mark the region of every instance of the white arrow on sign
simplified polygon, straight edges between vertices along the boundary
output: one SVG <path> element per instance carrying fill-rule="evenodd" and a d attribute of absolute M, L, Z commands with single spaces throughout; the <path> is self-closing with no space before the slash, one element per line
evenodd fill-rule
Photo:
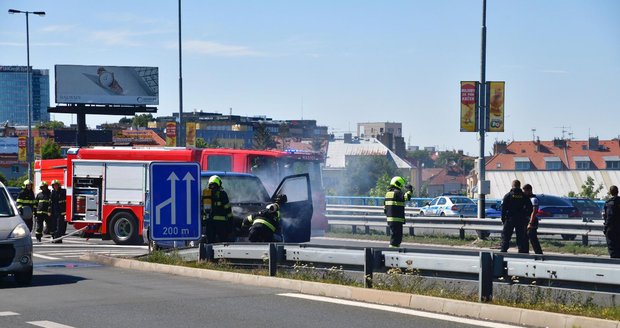
<path fill-rule="evenodd" d="M 195 179 L 189 171 L 184 177 L 183 180 L 186 181 L 186 224 L 189 225 L 191 224 L 191 209 L 192 205 L 191 190 L 191 182 L 196 180 Z"/>
<path fill-rule="evenodd" d="M 171 205 L 171 224 L 176 225 L 176 183 L 179 179 L 173 171 L 166 180 L 170 182 L 171 186 L 170 187 L 171 192 L 171 196 L 166 200 L 162 202 L 156 206 L 156 224 L 160 224 L 161 211 L 165 206 Z"/>

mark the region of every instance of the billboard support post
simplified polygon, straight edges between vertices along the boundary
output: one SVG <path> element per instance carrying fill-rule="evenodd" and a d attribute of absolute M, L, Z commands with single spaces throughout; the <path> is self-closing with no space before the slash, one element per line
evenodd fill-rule
<path fill-rule="evenodd" d="M 80 147 L 86 147 L 87 145 L 86 128 L 86 114 L 83 112 L 79 112 L 81 113 L 77 113 L 77 146 Z"/>
<path fill-rule="evenodd" d="M 183 116 L 183 94 L 182 71 L 182 58 L 181 19 L 181 0 L 178 0 L 178 30 L 179 64 L 179 122 L 178 120 L 179 125 L 176 131 L 177 135 L 177 142 L 176 146 L 185 147 L 185 130 Z"/>
<path fill-rule="evenodd" d="M 485 181 L 485 134 L 487 117 L 486 90 L 486 12 L 486 0 L 483 0 L 483 5 L 481 45 L 481 78 L 479 90 L 479 125 L 480 152 L 478 162 L 479 166 L 478 171 L 478 181 Z M 478 190 L 478 211 L 477 216 L 480 218 L 485 218 L 485 195 L 483 190 Z"/>

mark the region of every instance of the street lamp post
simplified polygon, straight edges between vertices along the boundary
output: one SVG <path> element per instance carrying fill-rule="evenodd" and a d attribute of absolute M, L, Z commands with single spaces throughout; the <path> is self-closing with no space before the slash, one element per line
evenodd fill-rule
<path fill-rule="evenodd" d="M 33 156 L 32 133 L 31 125 L 32 115 L 31 90 L 31 74 L 29 50 L 29 14 L 32 14 L 40 16 L 45 16 L 45 12 L 41 11 L 29 12 L 31 11 L 24 11 L 13 9 L 9 9 L 8 12 L 10 14 L 25 14 L 26 20 L 26 30 L 27 52 L 27 94 L 28 92 L 27 101 L 27 117 L 28 115 L 27 123 L 28 127 L 27 146 L 26 144 L 27 150 L 28 175 L 28 179 L 33 180 L 32 170 Z"/>

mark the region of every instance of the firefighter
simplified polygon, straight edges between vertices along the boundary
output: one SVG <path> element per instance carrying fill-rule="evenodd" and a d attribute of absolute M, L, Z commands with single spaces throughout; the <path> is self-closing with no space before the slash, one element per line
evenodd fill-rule
<path fill-rule="evenodd" d="M 258 212 L 258 213 L 249 215 L 245 220 L 244 218 L 243 226 L 250 226 L 248 238 L 251 242 L 272 242 L 276 241 L 275 236 L 280 230 L 280 205 L 286 202 L 287 199 L 285 195 L 281 195 L 277 197 L 275 202 L 267 205 L 265 209 Z"/>
<path fill-rule="evenodd" d="M 389 187 L 384 200 L 384 212 L 387 217 L 387 221 L 391 232 L 390 247 L 400 247 L 402 240 L 403 230 L 403 226 L 405 222 L 405 202 L 409 200 L 412 197 L 413 189 L 411 185 L 406 185 L 406 181 L 401 176 L 396 176 L 391 179 Z M 403 193 L 402 188 L 407 188 L 407 192 Z"/>
<path fill-rule="evenodd" d="M 34 215 L 35 211 L 35 203 L 36 205 L 35 197 L 33 189 L 33 184 L 31 180 L 28 179 L 23 182 L 23 188 L 19 194 L 16 201 L 18 210 L 19 210 L 20 214 L 23 214 L 23 207 L 29 207 L 31 211 L 30 212 L 31 214 L 29 218 L 23 218 L 30 231 L 34 230 L 33 229 L 33 219 L 32 215 Z"/>
<path fill-rule="evenodd" d="M 604 234 L 605 234 L 608 247 L 608 251 L 611 258 L 620 258 L 620 198 L 618 195 L 618 186 L 612 185 L 609 190 L 611 197 L 606 201 L 604 209 Z"/>
<path fill-rule="evenodd" d="M 233 224 L 233 219 L 231 205 L 227 193 L 222 187 L 222 180 L 218 175 L 212 175 L 208 181 L 208 188 L 203 191 L 203 225 L 205 229 L 206 238 L 208 243 L 228 242 L 232 240 Z"/>
<path fill-rule="evenodd" d="M 55 239 L 54 243 L 62 243 L 62 239 L 58 239 L 65 234 L 66 230 L 67 223 L 65 219 L 66 209 L 66 191 L 61 185 L 59 180 L 52 180 L 52 190 L 50 198 L 51 200 L 51 219 L 55 222 L 56 230 L 53 236 L 54 240 Z"/>
<path fill-rule="evenodd" d="M 501 245 L 501 252 L 507 252 L 512 235 L 514 230 L 516 236 L 517 244 L 519 253 L 529 253 L 529 246 L 527 232 L 527 227 L 530 220 L 531 210 L 532 205 L 530 199 L 523 192 L 521 188 L 521 184 L 519 180 L 512 181 L 512 189 L 504 197 L 502 203 L 502 211 L 501 218 L 503 225 Z"/>
<path fill-rule="evenodd" d="M 38 193 L 35 199 L 36 201 L 36 210 L 35 214 L 36 220 L 36 239 L 40 242 L 43 235 L 43 227 L 44 221 L 48 228 L 51 229 L 51 213 L 50 198 L 51 194 L 48 185 L 44 180 L 40 184 L 40 189 L 42 191 Z"/>

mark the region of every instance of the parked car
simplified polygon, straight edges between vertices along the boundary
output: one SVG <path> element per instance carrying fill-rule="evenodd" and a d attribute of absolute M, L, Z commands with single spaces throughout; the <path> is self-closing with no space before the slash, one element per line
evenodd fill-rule
<path fill-rule="evenodd" d="M 589 221 L 596 220 L 603 220 L 602 212 L 600 208 L 597 203 L 590 199 L 584 198 L 569 198 L 569 200 L 572 204 L 574 206 L 581 212 L 583 218 Z"/>
<path fill-rule="evenodd" d="M 455 217 L 472 216 L 476 217 L 476 204 L 470 199 L 464 196 L 440 196 L 433 199 L 420 209 L 420 216 L 450 216 Z"/>
<path fill-rule="evenodd" d="M 281 205 L 280 211 L 281 215 L 281 233 L 279 237 L 285 242 L 309 242 L 311 230 L 311 220 L 313 211 L 312 204 L 312 196 L 308 174 L 302 174 L 285 177 L 275 190 L 274 194 L 270 196 L 261 180 L 255 175 L 243 173 L 206 171 L 201 173 L 201 190 L 207 188 L 209 178 L 213 175 L 218 175 L 222 180 L 222 185 L 229 197 L 232 208 L 235 230 L 235 237 L 240 238 L 247 237 L 248 228 L 241 229 L 243 219 L 250 214 L 255 213 L 265 208 L 277 195 L 286 194 L 287 202 Z M 149 246 L 149 229 L 151 215 L 149 209 L 150 201 L 147 196 L 148 203 L 145 207 L 143 238 Z M 175 242 L 158 242 L 159 246 L 170 247 L 175 246 Z M 185 244 L 177 241 L 176 245 Z"/>
<path fill-rule="evenodd" d="M 30 232 L 23 219 L 18 215 L 18 211 L 14 203 L 11 199 L 8 191 L 1 182 L 0 185 L 0 278 L 12 274 L 18 284 L 27 285 L 31 283 L 33 274 L 33 266 L 32 257 L 33 247 Z M 32 215 L 31 211 L 26 209 L 24 215 Z"/>
<path fill-rule="evenodd" d="M 535 194 L 539 202 L 539 206 L 537 214 L 538 218 L 542 221 L 552 219 L 574 219 L 583 220 L 581 211 L 571 203 L 569 199 L 563 197 L 541 194 Z M 562 238 L 565 240 L 575 240 L 576 235 L 561 234 Z"/>
<path fill-rule="evenodd" d="M 485 210 L 485 217 L 488 218 L 493 218 L 493 219 L 497 218 L 501 218 L 501 205 L 502 201 L 496 200 L 491 200 L 493 201 L 488 201 L 484 204 L 486 205 Z"/>

